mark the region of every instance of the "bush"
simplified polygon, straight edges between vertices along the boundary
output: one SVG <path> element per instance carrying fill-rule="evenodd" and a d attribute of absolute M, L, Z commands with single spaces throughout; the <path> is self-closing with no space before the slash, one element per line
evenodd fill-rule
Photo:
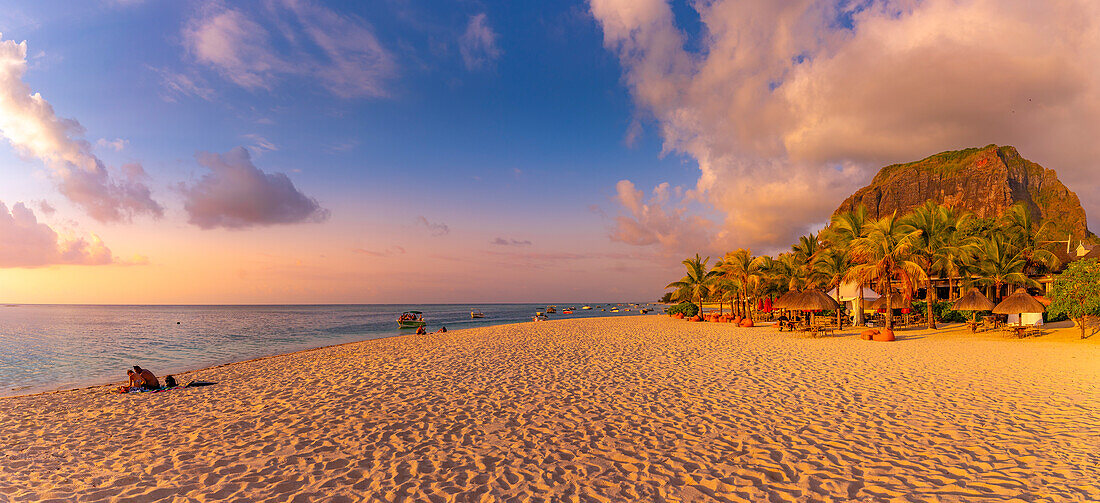
<path fill-rule="evenodd" d="M 686 318 L 690 318 L 698 314 L 699 308 L 693 303 L 685 301 L 673 306 L 669 307 L 666 311 L 671 317 L 678 313 L 682 312 Z"/>
<path fill-rule="evenodd" d="M 1048 310 L 1051 317 L 1066 316 L 1074 320 L 1081 332 L 1081 339 L 1086 337 L 1086 321 L 1100 315 L 1100 263 L 1095 259 L 1084 259 L 1070 264 L 1065 271 L 1057 276 L 1051 285 L 1050 296 L 1052 303 Z"/>
<path fill-rule="evenodd" d="M 968 311 L 964 312 L 952 310 L 953 301 L 938 301 L 934 307 L 934 315 L 937 321 L 942 322 L 965 322 L 971 320 L 974 313 Z M 921 320 L 927 320 L 926 301 L 917 301 L 913 303 L 913 312 L 917 314 Z M 978 313 L 980 317 L 982 313 Z"/>

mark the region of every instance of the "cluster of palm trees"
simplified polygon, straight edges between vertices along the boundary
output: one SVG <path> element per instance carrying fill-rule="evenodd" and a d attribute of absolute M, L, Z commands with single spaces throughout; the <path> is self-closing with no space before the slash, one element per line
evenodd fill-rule
<path fill-rule="evenodd" d="M 1047 222 L 1040 226 L 1024 203 L 1014 205 L 998 218 L 980 218 L 972 213 L 929 201 L 904 215 L 890 214 L 878 219 L 870 219 L 864 206 L 834 215 L 829 225 L 819 233 L 802 236 L 790 251 L 774 256 L 753 256 L 748 249 L 740 249 L 727 253 L 709 269 L 709 258 L 696 255 L 683 261 L 688 275 L 666 287 L 675 289 L 671 298 L 682 301 L 703 302 L 729 303 L 737 315 L 750 316 L 755 299 L 778 296 L 786 292 L 838 288 L 842 284 L 857 284 L 862 306 L 862 287 L 869 286 L 885 297 L 886 305 L 891 306 L 898 295 L 911 300 L 918 288 L 926 288 L 928 327 L 936 328 L 933 305 L 937 302 L 937 290 L 931 282 L 936 278 L 948 278 L 951 295 L 955 295 L 956 287 L 985 287 L 987 296 L 999 300 L 1007 287 L 1039 287 L 1033 277 L 1054 271 L 1060 264 L 1051 247 L 1056 242 L 1047 240 L 1051 230 Z M 862 309 L 856 309 L 856 324 L 862 324 Z M 887 328 L 891 327 L 893 317 L 887 316 Z"/>

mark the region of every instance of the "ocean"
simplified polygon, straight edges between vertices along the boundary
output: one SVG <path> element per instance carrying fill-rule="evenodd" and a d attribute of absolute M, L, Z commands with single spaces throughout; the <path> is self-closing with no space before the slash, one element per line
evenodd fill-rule
<path fill-rule="evenodd" d="M 336 344 L 410 334 L 415 330 L 397 328 L 396 318 L 405 310 L 423 311 L 431 332 L 445 325 L 449 330 L 530 321 L 535 312 L 545 310 L 547 304 L 476 304 L 394 305 L 358 305 L 190 306 L 0 305 L 0 397 L 127 381 L 126 370 L 137 364 L 160 376 L 227 363 Z M 551 319 L 602 316 L 639 316 L 638 307 L 622 302 L 620 309 L 632 309 L 628 312 L 610 313 L 612 303 L 590 304 L 594 310 L 580 310 L 584 303 L 557 303 L 559 309 L 576 306 L 574 315 L 550 314 Z M 480 309 L 487 318 L 470 319 L 472 309 Z"/>

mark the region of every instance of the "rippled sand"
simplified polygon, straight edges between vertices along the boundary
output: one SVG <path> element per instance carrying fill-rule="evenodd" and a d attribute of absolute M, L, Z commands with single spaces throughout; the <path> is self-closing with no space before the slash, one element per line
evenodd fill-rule
<path fill-rule="evenodd" d="M 886 501 L 1100 501 L 1100 344 L 1072 341 L 1010 340 L 949 330 L 933 334 L 902 330 L 896 343 L 865 342 L 851 335 L 811 340 L 761 327 L 746 329 L 652 317 L 572 320 L 501 326 L 356 343 L 204 370 L 180 377 L 220 381 L 217 386 L 148 394 L 114 395 L 97 388 L 0 400 L 0 500 L 275 501 L 636 501 Z"/>

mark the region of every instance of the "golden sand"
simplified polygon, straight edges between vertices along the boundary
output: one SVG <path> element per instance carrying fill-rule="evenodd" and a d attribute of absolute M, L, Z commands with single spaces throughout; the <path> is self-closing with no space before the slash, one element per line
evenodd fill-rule
<path fill-rule="evenodd" d="M 653 316 L 529 323 L 354 343 L 198 371 L 179 378 L 219 381 L 218 386 L 116 396 L 103 387 L 0 400 L 0 501 L 266 501 L 699 501 L 986 501 L 1100 501 L 1100 345 L 1062 336 L 1060 340 L 1011 340 L 992 335 L 970 335 L 958 327 L 937 332 L 899 330 L 899 342 L 877 344 L 849 335 L 810 339 L 761 327 L 746 329 Z"/>

